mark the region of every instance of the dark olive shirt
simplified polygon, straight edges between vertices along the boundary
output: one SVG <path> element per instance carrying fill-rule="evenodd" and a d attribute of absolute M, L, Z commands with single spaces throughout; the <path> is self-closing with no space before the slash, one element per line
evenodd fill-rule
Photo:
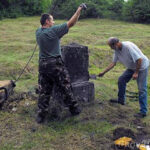
<path fill-rule="evenodd" d="M 39 46 L 40 51 L 39 54 L 39 58 L 43 58 L 54 57 L 61 56 L 61 49 L 60 42 L 60 38 L 67 33 L 68 33 L 68 28 L 67 23 L 63 23 L 65 24 L 55 25 L 54 26 L 47 28 L 38 28 L 36 32 L 36 39 Z"/>

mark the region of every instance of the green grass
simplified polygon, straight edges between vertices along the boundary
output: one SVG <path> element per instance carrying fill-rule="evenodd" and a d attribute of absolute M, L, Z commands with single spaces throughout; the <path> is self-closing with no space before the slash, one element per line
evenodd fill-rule
<path fill-rule="evenodd" d="M 117 79 L 125 69 L 120 63 L 114 69 L 103 77 L 93 81 L 95 84 L 95 103 L 85 106 L 82 113 L 77 117 L 68 117 L 62 120 L 50 121 L 43 125 L 38 125 L 35 121 L 37 102 L 36 100 L 26 98 L 19 102 L 12 102 L 11 108 L 5 110 L 0 112 L 0 149 L 3 150 L 97 150 L 101 149 L 108 150 L 113 142 L 112 135 L 113 130 L 118 127 L 126 127 L 138 132 L 136 129 L 137 125 L 134 120 L 133 114 L 139 110 L 139 106 L 138 102 L 127 99 L 127 106 L 110 106 L 108 102 L 109 99 L 117 96 Z M 131 41 L 138 45 L 144 53 L 150 58 L 150 26 L 148 25 L 139 24 L 116 21 L 104 19 L 88 19 L 84 20 L 80 20 L 74 27 L 70 29 L 69 33 L 62 38 L 61 45 L 65 45 L 74 42 L 88 46 L 89 50 L 89 70 L 90 74 L 97 74 L 105 68 L 111 61 L 113 52 L 107 44 L 107 39 L 112 36 L 118 37 L 122 41 L 126 40 Z M 7 19 L 0 21 L 0 80 L 16 79 L 31 55 L 36 43 L 35 36 L 35 32 L 39 25 L 39 21 L 40 17 L 25 17 L 14 19 Z M 19 81 L 15 89 L 18 93 L 21 92 L 33 91 L 35 86 L 37 85 L 38 69 L 38 48 L 32 60 Z M 130 91 L 137 92 L 136 81 L 131 81 L 126 88 Z M 147 132 L 149 132 L 150 122 L 150 116 L 140 122 L 141 125 L 145 124 Z M 63 20 L 56 20 L 56 24 L 66 22 Z M 18 108 L 15 112 L 11 110 L 14 107 Z M 148 99 L 150 98 L 149 89 L 148 90 Z M 26 106 L 26 102 L 30 104 Z M 150 79 L 148 81 L 149 84 Z"/>

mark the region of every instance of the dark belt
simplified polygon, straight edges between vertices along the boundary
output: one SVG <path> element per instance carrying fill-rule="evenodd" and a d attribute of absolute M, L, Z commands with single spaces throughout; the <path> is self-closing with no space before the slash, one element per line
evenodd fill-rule
<path fill-rule="evenodd" d="M 55 56 L 57 57 L 53 57 L 41 58 L 39 59 L 39 63 L 46 62 L 54 62 L 61 61 L 63 64 L 64 62 L 61 56 Z"/>
<path fill-rule="evenodd" d="M 55 56 L 57 57 L 52 56 L 51 57 L 43 58 L 38 59 L 41 60 L 47 60 L 54 59 L 58 59 L 62 57 L 60 56 Z"/>

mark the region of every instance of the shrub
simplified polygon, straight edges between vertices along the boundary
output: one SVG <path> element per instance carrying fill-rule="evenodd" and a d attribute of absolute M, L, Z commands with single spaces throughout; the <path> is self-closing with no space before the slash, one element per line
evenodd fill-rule
<path fill-rule="evenodd" d="M 6 17 L 9 18 L 14 18 L 25 15 L 30 16 L 34 15 L 38 15 L 45 11 L 46 13 L 51 6 L 51 4 L 52 0 L 2 0 L 0 3 L 0 17 L 1 19 Z"/>
<path fill-rule="evenodd" d="M 144 23 L 150 23 L 150 1 L 148 0 L 129 0 L 124 6 L 123 13 L 123 17 L 124 15 L 125 20 L 137 22 Z"/>

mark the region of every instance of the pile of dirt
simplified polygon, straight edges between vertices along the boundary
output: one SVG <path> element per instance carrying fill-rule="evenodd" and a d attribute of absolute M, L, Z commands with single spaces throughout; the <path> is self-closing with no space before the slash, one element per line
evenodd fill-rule
<path fill-rule="evenodd" d="M 135 134 L 131 129 L 126 129 L 121 127 L 116 129 L 115 129 L 113 133 L 113 140 L 120 139 L 118 138 L 124 137 L 128 137 L 134 139 L 136 139 L 136 135 Z"/>

